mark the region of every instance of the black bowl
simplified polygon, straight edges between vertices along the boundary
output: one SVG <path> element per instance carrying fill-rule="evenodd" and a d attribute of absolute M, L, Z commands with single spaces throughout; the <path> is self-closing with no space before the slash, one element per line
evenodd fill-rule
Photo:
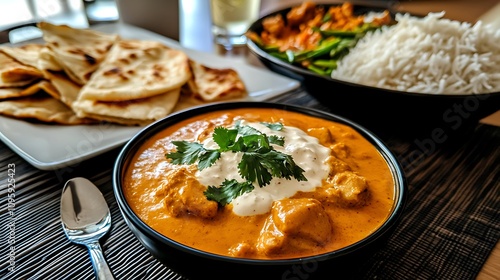
<path fill-rule="evenodd" d="M 500 109 L 500 92 L 495 92 L 479 94 L 436 94 L 405 92 L 363 85 L 331 78 L 291 64 L 272 56 L 258 46 L 254 41 L 248 40 L 247 45 L 250 51 L 270 70 L 300 81 L 308 93 L 315 97 L 320 103 L 335 113 L 349 118 L 376 132 L 384 133 L 390 131 L 398 131 L 398 133 L 413 136 L 424 133 L 445 135 L 459 133 L 466 131 L 477 124 L 479 120 L 495 112 Z M 365 14 L 370 11 L 379 12 L 387 9 L 394 18 L 395 12 L 386 5 L 381 6 L 371 5 L 359 5 L 353 4 L 355 14 Z M 286 15 L 293 7 L 289 7 L 263 16 L 249 27 L 248 31 L 260 34 L 263 29 L 262 22 L 266 17 L 278 14 Z M 327 7 L 340 4 L 317 4 Z"/>
<path fill-rule="evenodd" d="M 339 275 L 344 271 L 351 275 L 360 269 L 347 269 L 351 264 L 357 267 L 373 253 L 380 245 L 384 244 L 395 228 L 403 212 L 407 194 L 407 183 L 401 166 L 396 158 L 380 139 L 369 131 L 355 123 L 342 117 L 321 111 L 304 107 L 262 102 L 228 102 L 208 105 L 186 110 L 171 115 L 144 128 L 128 141 L 121 151 L 115 163 L 113 174 L 113 188 L 118 205 L 122 215 L 128 226 L 138 239 L 152 254 L 156 258 L 173 270 L 192 279 L 215 277 L 215 279 L 277 279 L 299 279 L 295 277 L 307 275 L 309 279 L 316 278 L 325 279 L 326 275 Z M 154 230 L 146 224 L 132 211 L 125 198 L 122 190 L 124 173 L 132 157 L 145 141 L 166 128 L 184 119 L 208 112 L 220 110 L 231 110 L 238 108 L 272 108 L 288 110 L 322 118 L 345 124 L 352 127 L 373 144 L 384 158 L 391 170 L 395 184 L 395 201 L 391 214 L 381 227 L 363 240 L 344 248 L 325 254 L 309 257 L 281 260 L 262 260 L 235 258 L 228 257 L 205 252 L 183 245 L 164 236 Z"/>

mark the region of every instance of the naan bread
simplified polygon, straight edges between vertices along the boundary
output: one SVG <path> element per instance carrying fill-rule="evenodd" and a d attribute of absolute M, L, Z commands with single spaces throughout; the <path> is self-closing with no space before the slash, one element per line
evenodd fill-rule
<path fill-rule="evenodd" d="M 29 96 L 35 94 L 41 90 L 44 90 L 48 83 L 47 81 L 40 81 L 36 83 L 26 87 L 10 88 L 0 88 L 0 100 L 11 98 L 16 98 L 20 97 Z"/>
<path fill-rule="evenodd" d="M 145 125 L 162 118 L 170 114 L 177 103 L 180 95 L 180 87 L 170 91 L 157 95 L 151 97 L 126 101 L 110 102 L 97 101 L 88 99 L 75 101 L 72 107 L 79 117 L 87 117 L 99 120 L 112 122 L 127 125 Z"/>
<path fill-rule="evenodd" d="M 57 71 L 65 71 L 62 67 L 57 61 L 54 53 L 49 47 L 45 46 L 40 50 L 37 68 L 42 71 L 44 70 Z"/>
<path fill-rule="evenodd" d="M 27 85 L 43 77 L 43 73 L 34 67 L 22 64 L 6 54 L 0 51 L 0 88 L 17 87 L 22 87 Z"/>
<path fill-rule="evenodd" d="M 43 85 L 45 86 L 44 90 L 50 95 L 55 98 L 59 100 L 71 108 L 73 103 L 77 100 L 81 89 L 81 86 L 75 83 L 63 72 L 44 71 L 44 75 L 46 79 L 50 81 L 50 85 Z"/>
<path fill-rule="evenodd" d="M 94 74 L 88 83 L 83 87 L 79 99 L 84 100 L 115 101 L 124 101 L 150 97 L 161 94 L 171 90 L 179 88 L 188 81 L 191 76 L 187 55 L 182 51 L 169 48 L 158 42 L 141 40 L 134 40 L 122 40 L 116 43 L 108 54 L 105 60 Z"/>
<path fill-rule="evenodd" d="M 173 111 L 214 101 L 245 96 L 247 92 L 244 84 L 237 72 L 231 69 L 214 69 L 191 60 L 183 51 L 170 48 L 159 42 L 149 40 L 123 39 L 116 34 L 108 34 L 88 29 L 77 29 L 64 25 L 56 25 L 41 21 L 37 26 L 42 30 L 45 44 L 30 43 L 23 46 L 0 46 L 0 98 L 1 102 L 0 113 L 14 117 L 37 119 L 44 122 L 67 124 L 94 123 L 102 121 L 125 125 L 145 125 L 167 116 Z M 180 94 L 187 89 L 188 94 Z"/>
<path fill-rule="evenodd" d="M 193 76 L 186 85 L 187 89 L 186 93 L 194 98 L 205 101 L 209 101 L 222 100 L 243 97 L 248 94 L 244 83 L 236 71 L 232 69 L 217 69 L 208 67 L 190 59 L 189 63 L 192 70 Z"/>
<path fill-rule="evenodd" d="M 20 88 L 0 88 L 0 99 L 6 99 L 16 97 L 26 96 L 22 93 L 24 89 L 19 87 Z"/>
<path fill-rule="evenodd" d="M 97 121 L 90 119 L 77 117 L 72 110 L 61 102 L 49 96 L 37 96 L 35 97 L 28 97 L 11 100 L 0 101 L 0 114 L 11 117 L 23 119 L 30 119 L 48 123 L 54 123 L 67 125 L 88 124 L 96 123 Z"/>
<path fill-rule="evenodd" d="M 41 22 L 36 25 L 43 32 L 43 38 L 49 48 L 54 52 L 54 56 L 58 63 L 72 80 L 81 85 L 85 84 L 90 78 L 93 72 L 98 68 L 99 64 L 103 61 L 111 47 L 119 37 L 117 34 L 108 34 L 88 29 L 76 29 L 66 25 L 56 25 L 45 22 Z"/>
<path fill-rule="evenodd" d="M 43 44 L 31 43 L 26 45 L 18 46 L 0 45 L 0 50 L 14 59 L 23 64 L 37 68 L 38 68 L 39 52 L 46 46 Z"/>

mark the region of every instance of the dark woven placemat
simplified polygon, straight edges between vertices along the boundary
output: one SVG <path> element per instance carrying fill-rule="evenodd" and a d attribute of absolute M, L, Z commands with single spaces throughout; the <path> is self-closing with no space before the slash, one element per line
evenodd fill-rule
<path fill-rule="evenodd" d="M 423 156 L 416 165 L 410 164 L 404 167 L 409 183 L 409 199 L 400 225 L 385 247 L 367 262 L 366 279 L 475 279 L 481 268 L 500 237 L 500 128 L 480 125 L 470 137 L 458 145 L 440 147 L 439 152 Z M 406 146 L 397 151 L 405 162 L 414 152 L 416 147 Z"/>

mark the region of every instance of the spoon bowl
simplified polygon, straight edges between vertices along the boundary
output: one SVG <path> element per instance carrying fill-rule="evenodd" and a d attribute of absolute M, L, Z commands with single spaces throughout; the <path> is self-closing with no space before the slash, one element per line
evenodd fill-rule
<path fill-rule="evenodd" d="M 107 204 L 101 192 L 92 182 L 85 178 L 77 177 L 67 181 L 63 189 L 61 200 L 61 218 L 62 226 L 66 236 L 71 242 L 85 246 L 88 248 L 95 274 L 97 279 L 114 279 L 104 257 L 99 241 L 111 228 L 111 215 Z"/>

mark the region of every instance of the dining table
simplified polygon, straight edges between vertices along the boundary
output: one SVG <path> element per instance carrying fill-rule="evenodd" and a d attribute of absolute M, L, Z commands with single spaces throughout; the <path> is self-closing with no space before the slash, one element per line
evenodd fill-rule
<path fill-rule="evenodd" d="M 432 149 L 421 148 L 431 135 L 424 129 L 415 134 L 403 134 L 397 129 L 358 120 L 359 124 L 374 132 L 395 156 L 403 168 L 408 185 L 407 199 L 403 213 L 393 232 L 376 251 L 357 260 L 355 279 L 470 279 L 489 280 L 500 279 L 500 117 L 492 116 L 476 123 L 467 129 L 452 135 L 440 143 L 432 142 Z M 115 162 L 124 145 L 52 170 L 39 169 L 28 162 L 5 142 L 0 142 L 0 222 L 2 226 L 0 245 L 0 279 L 95 279 L 93 268 L 86 248 L 70 242 L 62 229 L 60 208 L 62 189 L 69 178 L 86 177 L 99 188 L 110 208 L 112 224 L 110 232 L 100 241 L 107 262 L 116 279 L 187 279 L 165 263 L 160 262 L 139 241 L 123 219 L 114 194 L 112 178 Z M 207 1 L 180 0 L 180 43 L 183 47 L 214 54 L 245 63 L 264 71 L 270 71 L 244 46 L 228 50 L 214 44 L 206 27 L 211 24 Z M 483 1 L 467 11 L 471 1 L 455 1 L 458 6 L 452 6 L 449 1 L 422 1 L 399 1 L 396 8 L 419 13 L 447 9 L 455 19 L 474 20 L 498 7 L 496 1 Z M 336 114 L 326 103 L 320 102 L 302 85 L 264 101 L 303 106 Z M 305 278 L 281 278 L 286 279 L 337 279 L 334 267 L 322 270 L 323 274 Z M 276 9 L 286 1 L 263 1 L 262 9 L 263 13 Z M 196 26 L 188 20 L 196 17 Z M 233 279 L 246 279 L 243 275 Z M 121 24 L 120 19 L 112 24 Z M 35 139 L 32 144 L 37 147 Z"/>

